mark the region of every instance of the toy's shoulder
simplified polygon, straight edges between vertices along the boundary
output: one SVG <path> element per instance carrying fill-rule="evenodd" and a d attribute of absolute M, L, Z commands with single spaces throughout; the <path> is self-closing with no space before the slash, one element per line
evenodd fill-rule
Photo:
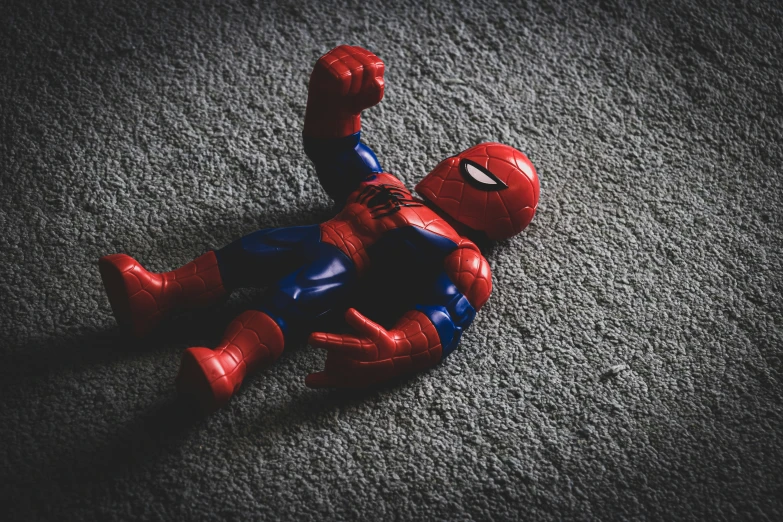
<path fill-rule="evenodd" d="M 429 235 L 448 240 L 456 247 L 466 239 L 460 236 L 450 224 L 422 201 L 417 199 L 413 199 L 414 203 L 409 206 L 402 206 L 394 217 L 395 224 L 395 228 L 404 227 L 413 227 L 424 231 Z"/>
<path fill-rule="evenodd" d="M 410 191 L 405 187 L 404 183 L 395 176 L 387 172 L 381 172 L 368 177 L 362 184 L 369 185 L 379 185 L 396 186 L 401 188 L 410 194 Z"/>

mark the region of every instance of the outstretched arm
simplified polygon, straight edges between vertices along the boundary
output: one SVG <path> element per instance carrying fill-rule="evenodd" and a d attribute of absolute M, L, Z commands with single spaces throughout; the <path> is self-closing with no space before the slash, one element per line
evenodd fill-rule
<path fill-rule="evenodd" d="M 355 309 L 347 310 L 346 321 L 358 332 L 357 336 L 322 333 L 312 333 L 309 344 L 328 350 L 325 371 L 307 375 L 306 384 L 311 387 L 347 387 L 362 388 L 434 366 L 451 352 L 458 344 L 463 331 L 471 324 L 477 310 L 481 308 L 491 294 L 491 277 L 489 265 L 473 244 L 457 249 L 445 259 L 443 272 L 438 278 L 425 300 L 427 304 L 418 306 L 404 315 L 392 329 L 388 330 L 366 318 Z"/>
<path fill-rule="evenodd" d="M 361 142 L 361 114 L 363 110 L 379 103 L 384 94 L 384 64 L 376 55 L 362 48 L 343 45 L 334 49 L 319 59 L 310 78 L 304 128 L 304 140 L 305 152 L 315 165 L 319 180 L 328 194 L 338 202 L 342 202 L 365 178 L 382 170 L 373 152 Z"/>

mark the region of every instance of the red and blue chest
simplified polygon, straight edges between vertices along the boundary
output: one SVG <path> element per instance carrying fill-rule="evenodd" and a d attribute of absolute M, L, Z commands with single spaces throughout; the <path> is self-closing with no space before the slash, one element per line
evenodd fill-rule
<path fill-rule="evenodd" d="M 397 178 L 384 172 L 363 183 L 350 195 L 344 208 L 337 216 L 321 225 L 321 240 L 334 245 L 351 258 L 360 274 L 366 271 L 380 257 L 387 261 L 392 258 L 410 262 L 438 262 L 449 253 L 455 249 L 461 238 L 450 225 L 422 202 L 414 197 Z"/>

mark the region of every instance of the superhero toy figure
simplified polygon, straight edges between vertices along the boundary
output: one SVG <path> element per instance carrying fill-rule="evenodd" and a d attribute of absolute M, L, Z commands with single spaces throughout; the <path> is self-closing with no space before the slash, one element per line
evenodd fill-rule
<path fill-rule="evenodd" d="M 230 323 L 218 348 L 191 347 L 184 352 L 176 382 L 179 393 L 193 398 L 205 409 L 214 410 L 227 402 L 250 372 L 275 361 L 295 333 L 325 329 L 323 320 L 341 313 L 353 333 L 311 333 L 308 344 L 328 350 L 324 371 L 309 374 L 304 382 L 310 387 L 365 387 L 433 366 L 452 352 L 492 290 L 490 267 L 472 238 L 504 239 L 521 232 L 532 220 L 539 198 L 539 181 L 534 167 L 524 154 L 504 144 L 483 143 L 442 161 L 417 185 L 418 199 L 397 178 L 382 169 L 374 153 L 360 139 L 360 112 L 380 102 L 384 93 L 384 64 L 376 55 L 359 47 L 339 46 L 319 59 L 311 75 L 304 127 L 304 147 L 326 192 L 343 208 L 335 217 L 319 225 L 259 230 L 169 273 L 150 273 L 129 255 L 115 254 L 100 258 L 99 269 L 116 319 L 138 336 L 145 335 L 174 310 L 212 305 L 239 287 L 267 287 L 263 299 Z M 390 330 L 364 316 L 357 296 L 380 281 L 387 284 L 374 299 L 402 303 L 396 322 Z"/>

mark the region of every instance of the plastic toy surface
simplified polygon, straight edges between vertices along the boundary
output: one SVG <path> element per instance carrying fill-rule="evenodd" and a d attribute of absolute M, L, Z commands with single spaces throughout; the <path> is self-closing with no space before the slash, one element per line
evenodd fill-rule
<path fill-rule="evenodd" d="M 311 332 L 308 343 L 328 351 L 324 370 L 307 376 L 305 383 L 311 387 L 365 387 L 433 366 L 451 353 L 492 291 L 490 267 L 471 237 L 509 238 L 527 227 L 538 205 L 539 183 L 535 168 L 524 154 L 506 145 L 485 142 L 444 160 L 415 187 L 422 199 L 415 198 L 400 180 L 382 169 L 374 153 L 360 140 L 361 111 L 380 102 L 384 92 L 384 63 L 372 53 L 359 47 L 339 46 L 319 59 L 311 75 L 304 128 L 304 147 L 326 192 L 344 208 L 333 219 L 319 225 L 259 230 L 169 273 L 150 273 L 128 255 L 116 254 L 100 258 L 99 268 L 117 322 L 139 336 L 147 334 L 168 315 L 180 308 L 209 306 L 239 287 L 267 287 L 263 299 L 231 322 L 218 348 L 192 347 L 184 352 L 177 380 L 179 393 L 195 398 L 207 411 L 227 403 L 248 373 L 275 361 L 296 332 L 328 329 L 343 316 L 352 333 Z M 372 316 L 397 319 L 390 329 L 367 318 L 359 309 Z"/>

